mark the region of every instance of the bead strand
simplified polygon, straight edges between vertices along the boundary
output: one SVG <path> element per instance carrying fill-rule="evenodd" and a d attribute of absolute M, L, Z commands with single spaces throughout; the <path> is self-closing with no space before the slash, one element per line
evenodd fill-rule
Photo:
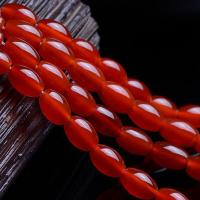
<path fill-rule="evenodd" d="M 155 182 L 147 173 L 135 168 L 126 168 L 126 167 L 122 158 L 115 150 L 107 146 L 102 145 L 98 143 L 98 136 L 90 123 L 84 119 L 77 116 L 71 116 L 70 108 L 64 96 L 55 91 L 50 89 L 46 89 L 44 84 L 38 74 L 36 74 L 32 69 L 17 65 L 12 65 L 12 63 L 8 56 L 4 53 L 4 62 L 1 60 L 1 72 L 8 73 L 8 79 L 14 88 L 23 95 L 31 97 L 39 97 L 39 104 L 42 112 L 47 119 L 53 123 L 57 124 L 64 125 L 65 133 L 70 142 L 76 147 L 81 150 L 89 153 L 91 161 L 96 168 L 98 170 L 105 175 L 115 178 L 119 178 L 120 182 L 131 195 L 141 199 L 150 199 L 154 198 L 158 200 L 176 200 L 175 194 L 181 196 L 183 200 L 188 200 L 184 195 L 177 191 L 166 188 L 158 190 Z"/>
<path fill-rule="evenodd" d="M 104 74 L 107 80 L 120 83 L 125 87 L 128 88 L 133 95 L 135 99 L 141 100 L 149 103 L 159 110 L 164 116 L 172 118 L 178 118 L 190 122 L 194 126 L 198 128 L 200 127 L 200 106 L 195 105 L 185 106 L 179 109 L 176 108 L 175 104 L 166 98 L 159 96 L 152 96 L 149 90 L 144 83 L 138 80 L 128 78 L 126 73 L 124 69 L 120 64 L 115 61 L 111 59 L 105 58 L 101 58 L 99 53 L 91 43 L 82 39 L 72 39 L 70 34 L 63 25 L 55 21 L 48 19 L 41 20 L 37 23 L 37 19 L 35 16 L 30 10 L 25 7 L 22 8 L 28 11 L 25 16 L 20 10 L 20 6 L 15 4 L 9 4 L 2 7 L 1 12 L 2 17 L 7 20 L 18 19 L 29 23 L 38 27 L 45 37 L 49 38 L 54 38 L 61 41 L 72 49 L 76 57 L 87 60 L 92 63 L 100 69 Z M 36 48 L 38 47 L 38 41 L 32 41 L 31 45 Z M 12 26 L 14 22 L 7 24 L 7 28 L 12 32 Z M 33 33 L 35 40 L 39 39 L 37 33 Z"/>

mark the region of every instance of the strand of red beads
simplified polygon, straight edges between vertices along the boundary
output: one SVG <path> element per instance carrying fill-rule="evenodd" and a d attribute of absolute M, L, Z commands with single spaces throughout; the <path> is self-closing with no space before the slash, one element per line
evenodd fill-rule
<path fill-rule="evenodd" d="M 123 127 L 121 122 L 117 115 L 102 106 L 97 106 L 92 96 L 84 89 L 76 84 L 70 84 L 64 72 L 54 65 L 45 61 L 40 61 L 40 63 L 35 66 L 35 70 L 38 74 L 42 80 L 45 85 L 45 89 L 52 89 L 61 93 L 66 99 L 69 104 L 72 111 L 73 112 L 84 117 L 87 117 L 97 131 L 107 136 L 115 137 L 117 142 L 121 148 L 130 153 L 136 155 L 148 156 L 158 164 L 161 166 L 169 169 L 178 170 L 186 169 L 189 175 L 195 179 L 200 181 L 200 177 L 197 172 L 200 168 L 200 157 L 198 156 L 190 157 L 184 150 L 170 144 L 163 142 L 157 142 L 154 144 L 152 140 L 142 131 L 136 128 L 130 127 Z M 8 73 L 12 65 L 11 60 L 8 55 L 3 52 L 0 52 L 0 74 Z M 60 125 L 59 120 L 58 122 L 54 121 L 54 123 Z"/>
<path fill-rule="evenodd" d="M 177 196 L 182 198 L 183 200 L 187 200 L 187 197 L 175 190 L 166 188 L 158 190 L 155 182 L 147 173 L 135 168 L 126 168 L 122 157 L 113 149 L 107 146 L 99 144 L 99 140 L 95 130 L 89 122 L 82 118 L 77 116 L 71 116 L 70 108 L 65 97 L 54 90 L 46 89 L 44 84 L 38 74 L 29 68 L 18 65 L 13 65 L 7 56 L 4 53 L 5 62 L 1 62 L 1 73 L 6 72 L 8 73 L 8 79 L 14 88 L 23 95 L 31 97 L 38 97 L 41 110 L 45 117 L 54 124 L 64 125 L 65 133 L 70 142 L 79 149 L 83 151 L 89 152 L 90 158 L 93 164 L 101 173 L 114 178 L 119 178 L 121 183 L 130 194 L 141 199 L 151 199 L 153 198 L 159 200 L 177 200 Z"/>
<path fill-rule="evenodd" d="M 5 25 L 2 19 L 2 28 L 5 35 L 8 40 L 2 48 L 6 51 L 14 62 L 18 64 L 23 64 L 31 68 L 33 68 L 39 63 L 38 56 L 28 44 L 24 44 L 19 40 L 13 39 L 10 37 L 19 37 L 25 40 L 37 49 L 39 50 L 40 54 L 44 59 L 53 63 L 62 68 L 67 68 L 74 80 L 82 86 L 92 91 L 98 92 L 103 101 L 108 107 L 117 112 L 123 113 L 127 113 L 134 122 L 141 128 L 151 131 L 160 131 L 162 136 L 172 144 L 183 147 L 194 147 L 199 153 L 200 149 L 200 136 L 197 129 L 194 128 L 189 124 L 183 121 L 177 120 L 168 120 L 162 117 L 156 109 L 149 104 L 142 102 L 135 102 L 129 91 L 117 84 L 105 81 L 103 74 L 94 66 L 86 61 L 75 59 L 72 54 L 70 49 L 69 49 L 62 43 L 56 40 L 51 39 L 47 39 L 33 26 L 19 20 L 27 21 L 35 21 L 31 23 L 36 24 L 36 19 L 33 14 L 31 16 L 34 20 L 27 15 L 19 14 L 19 9 L 16 9 L 16 5 L 10 4 L 8 6 L 4 6 L 1 12 L 3 17 L 5 18 Z M 15 17 L 18 21 L 14 20 L 9 20 L 13 17 L 8 13 L 14 13 Z M 49 37 L 53 37 L 51 30 Z M 19 59 L 23 55 L 25 59 Z M 52 26 L 56 26 L 54 22 Z M 11 11 L 5 11 L 6 9 Z"/>
<path fill-rule="evenodd" d="M 92 44 L 82 39 L 72 39 L 69 33 L 63 25 L 59 23 L 49 19 L 42 20 L 38 22 L 34 14 L 27 8 L 20 5 L 12 4 L 8 4 L 2 7 L 1 12 L 2 17 L 7 20 L 12 19 L 20 19 L 38 27 L 45 37 L 58 39 L 71 48 L 76 58 L 79 58 L 87 60 L 92 63 L 100 69 L 103 73 L 106 79 L 110 81 L 118 82 L 126 88 L 133 94 L 134 98 L 143 101 L 147 102 L 157 108 L 164 116 L 172 118 L 177 118 L 188 121 L 194 126 L 198 128 L 200 127 L 200 106 L 195 105 L 191 105 L 185 106 L 179 109 L 176 108 L 175 104 L 166 98 L 159 96 L 152 96 L 149 90 L 144 83 L 137 80 L 128 78 L 126 73 L 124 69 L 120 64 L 115 61 L 111 59 L 105 58 L 101 58 L 98 52 Z M 34 41 L 35 45 L 34 47 L 38 46 L 37 41 Z M 28 13 L 23 12 L 24 8 Z"/>

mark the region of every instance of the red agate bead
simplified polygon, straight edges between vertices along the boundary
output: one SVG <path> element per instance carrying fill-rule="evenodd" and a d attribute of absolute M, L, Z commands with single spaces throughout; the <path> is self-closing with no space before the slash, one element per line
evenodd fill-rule
<path fill-rule="evenodd" d="M 49 89 L 53 89 L 57 91 L 62 93 L 66 91 L 66 90 L 69 86 L 69 82 L 66 76 L 63 71 L 54 65 L 46 61 L 42 61 L 36 66 L 36 70 L 37 72 L 40 76 L 45 84 L 45 87 Z"/>
<path fill-rule="evenodd" d="M 44 85 L 42 81 L 38 75 L 32 70 L 28 68 L 21 66 L 13 66 L 10 71 L 8 76 L 9 80 L 14 88 L 20 93 L 26 96 L 33 97 L 38 97 L 44 89 Z"/>
<path fill-rule="evenodd" d="M 154 194 L 157 189 L 157 186 L 155 182 L 149 175 L 142 171 L 134 168 L 127 168 L 123 173 L 120 178 L 120 181 L 121 183 L 128 192 L 132 195 L 140 199 L 152 199 L 154 198 Z"/>
<path fill-rule="evenodd" d="M 190 157 L 188 160 L 188 161 L 187 165 L 186 170 L 189 175 L 196 180 L 200 181 L 200 156 L 193 156 L 195 157 Z"/>
<path fill-rule="evenodd" d="M 96 108 L 96 104 L 91 94 L 81 87 L 75 84 L 72 84 L 71 86 L 66 89 L 64 95 L 68 101 L 73 112 L 79 115 L 84 116 L 86 117 L 91 115 L 95 110 Z"/>
<path fill-rule="evenodd" d="M 160 113 L 152 106 L 150 104 L 137 101 L 136 100 L 136 104 L 133 108 L 132 106 L 132 110 L 129 111 L 129 115 L 130 117 L 134 122 L 136 124 L 141 128 L 142 128 L 149 131 L 159 131 L 162 126 L 162 119 Z"/>
<path fill-rule="evenodd" d="M 152 154 L 153 160 L 159 164 L 161 166 L 165 167 L 169 169 L 177 169 L 175 170 L 183 169 L 185 168 L 187 164 L 188 154 L 183 150 L 177 147 L 171 145 L 164 142 L 157 142 L 154 144 L 154 148 Z"/>
<path fill-rule="evenodd" d="M 11 59 L 13 63 L 20 65 L 24 65 L 33 69 L 35 69 L 35 67 L 39 62 L 39 56 L 37 52 L 27 43 L 22 40 L 16 38 L 12 38 L 12 39 L 7 40 L 4 46 L 1 47 L 9 56 Z"/>
<path fill-rule="evenodd" d="M 128 152 L 132 154 L 139 155 L 147 155 L 152 151 L 153 147 L 153 143 L 149 136 L 147 135 L 142 131 L 136 128 L 128 127 L 124 127 L 122 130 L 120 135 L 116 138 L 117 142 L 121 148 Z"/>
<path fill-rule="evenodd" d="M 112 177 L 120 177 L 120 176 L 122 172 L 125 167 L 124 161 L 118 153 L 118 152 L 111 148 L 104 145 L 98 145 L 97 147 L 90 152 L 90 156 L 91 160 L 94 165 L 99 171 L 105 175 Z"/>
<path fill-rule="evenodd" d="M 85 151 L 90 151 L 94 149 L 98 143 L 98 138 L 97 134 L 95 130 L 89 122 L 84 119 L 74 116 L 76 117 L 72 117 L 69 123 L 65 123 L 67 124 L 64 126 L 66 136 L 73 145 L 79 149 Z"/>
<path fill-rule="evenodd" d="M 37 49 L 42 41 L 42 34 L 32 25 L 28 23 L 22 21 L 16 20 L 7 20 L 3 28 L 2 29 L 4 35 L 6 39 L 8 39 L 14 37 L 19 38 L 25 41 L 33 47 Z"/>
<path fill-rule="evenodd" d="M 37 20 L 36 17 L 31 10 L 24 6 L 19 4 L 11 3 L 9 4 L 5 4 L 5 5 L 1 7 L 0 12 L 1 17 L 7 21 L 8 20 L 16 19 L 19 20 L 27 22 L 33 25 L 35 25 Z"/>
<path fill-rule="evenodd" d="M 3 74 L 7 73 L 10 69 L 12 64 L 12 63 L 8 55 L 5 53 L 1 51 L 0 52 L 0 75 Z"/>
<path fill-rule="evenodd" d="M 70 116 L 70 108 L 67 102 L 64 97 L 60 94 L 53 90 L 46 90 L 40 95 L 39 100 L 39 102 L 42 113 L 44 114 L 49 121 L 55 124 L 60 125 L 64 124 L 69 120 Z"/>

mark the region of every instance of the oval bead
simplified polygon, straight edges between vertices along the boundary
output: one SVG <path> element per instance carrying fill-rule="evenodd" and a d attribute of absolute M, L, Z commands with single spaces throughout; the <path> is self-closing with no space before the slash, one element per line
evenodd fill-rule
<path fill-rule="evenodd" d="M 194 105 L 188 105 L 186 106 L 185 106 L 179 109 L 178 116 L 178 118 L 185 120 L 189 122 L 197 128 L 200 128 L 200 106 Z"/>
<path fill-rule="evenodd" d="M 38 75 L 35 72 L 28 68 L 21 66 L 13 66 L 10 71 L 9 75 L 8 76 L 9 80 L 14 88 L 23 95 L 31 97 L 38 97 L 44 89 L 44 85 L 42 81 Z"/>
<path fill-rule="evenodd" d="M 76 65 L 75 67 L 68 70 L 74 81 L 78 83 L 81 86 L 85 88 L 90 91 L 94 91 L 96 92 L 100 90 L 105 80 L 104 76 L 103 75 L 100 70 L 93 65 L 86 61 L 81 60 L 77 59 L 79 60 L 76 60 Z"/>
<path fill-rule="evenodd" d="M 67 45 L 71 44 L 72 41 L 71 36 L 71 35 L 67 29 L 60 23 L 51 19 L 43 19 L 39 21 L 38 20 L 37 27 L 42 33 L 44 37 L 49 38 L 56 39 L 62 42 Z"/>
<path fill-rule="evenodd" d="M 33 25 L 35 25 L 37 20 L 36 17 L 30 9 L 22 5 L 13 3 L 9 3 L 11 4 L 5 4 L 5 5 L 1 7 L 0 11 L 0 15 L 4 18 L 5 21 L 14 19 L 24 21 L 29 23 Z"/>
<path fill-rule="evenodd" d="M 128 80 L 125 84 L 125 85 L 130 91 L 136 100 L 144 101 L 149 102 L 151 98 L 151 94 L 149 90 L 146 85 L 142 82 L 136 79 L 130 78 L 132 79 L 128 79 Z"/>
<path fill-rule="evenodd" d="M 155 182 L 149 175 L 142 171 L 134 168 L 127 168 L 124 172 L 120 178 L 120 181 L 121 183 L 128 192 L 132 195 L 140 199 L 153 199 L 154 197 L 154 191 L 158 190 L 157 189 L 157 186 Z"/>
<path fill-rule="evenodd" d="M 120 120 L 117 115 L 106 108 L 102 106 L 97 106 L 96 109 L 91 116 L 88 117 L 88 119 L 93 125 L 95 129 L 96 130 L 104 135 L 112 137 L 116 137 L 120 134 L 121 130 L 122 124 Z"/>
<path fill-rule="evenodd" d="M 68 101 L 73 112 L 79 115 L 84 116 L 86 117 L 91 115 L 95 110 L 96 108 L 96 104 L 91 94 L 81 87 L 75 84 L 72 84 L 65 92 L 64 96 L 65 96 Z"/>
<path fill-rule="evenodd" d="M 142 156 L 149 154 L 153 148 L 153 144 L 152 141 L 149 136 L 142 131 L 136 128 L 128 127 L 124 127 L 122 130 L 121 134 L 116 138 L 117 142 L 121 148 L 128 152 L 132 154 L 139 155 L 144 155 Z"/>
<path fill-rule="evenodd" d="M 200 181 L 200 156 L 193 156 L 195 157 L 190 157 L 188 160 L 187 166 L 186 170 L 189 175 L 194 179 L 198 181 Z"/>
<path fill-rule="evenodd" d="M 158 200 L 189 200 L 186 196 L 179 192 L 175 190 L 167 188 L 164 188 L 160 189 L 156 195 L 155 199 Z"/>
<path fill-rule="evenodd" d="M 62 43 L 56 40 L 50 39 L 46 39 L 41 45 L 38 50 L 41 57 L 45 60 L 57 66 L 62 69 L 68 69 L 68 70 L 74 65 L 74 61 L 72 57 L 73 54 L 72 54 L 71 50 Z"/>
<path fill-rule="evenodd" d="M 13 38 L 6 41 L 5 46 L 2 47 L 3 51 L 5 51 L 9 56 L 14 64 L 20 65 L 24 65 L 33 69 L 35 69 L 35 67 L 39 62 L 39 56 L 37 52 L 27 43 L 22 40 L 15 38 Z"/>
<path fill-rule="evenodd" d="M 115 83 L 110 82 L 106 82 L 100 93 L 100 96 L 102 100 L 112 111 L 120 113 L 128 113 L 134 103 L 134 99 L 131 94 L 130 92 L 120 85 Z"/>
<path fill-rule="evenodd" d="M 70 116 L 70 108 L 67 102 L 64 97 L 55 91 L 53 90 L 45 90 L 41 95 L 39 98 L 39 102 L 41 110 L 45 117 L 51 122 L 57 125 L 62 125 L 69 120 Z"/>
<path fill-rule="evenodd" d="M 198 134 L 198 130 L 193 128 L 191 125 L 185 122 L 176 120 L 172 120 L 170 121 L 166 121 L 163 126 L 160 133 L 166 139 L 172 143 L 178 146 L 187 147 L 193 147 L 196 140 L 196 135 Z"/>
<path fill-rule="evenodd" d="M 123 160 L 119 154 L 113 149 L 109 147 L 102 145 L 98 145 L 97 148 L 93 149 L 90 153 L 90 157 L 92 162 L 97 169 L 98 170 L 105 175 L 112 177 L 118 177 L 120 176 L 122 171 L 125 167 L 124 161 Z"/>
<path fill-rule="evenodd" d="M 42 61 L 36 66 L 36 70 L 38 74 L 39 74 L 42 79 L 44 83 L 46 88 L 51 89 L 53 89 L 59 92 L 64 93 L 67 89 L 69 86 L 69 82 L 66 76 L 63 71 L 56 66 L 46 61 Z"/>
<path fill-rule="evenodd" d="M 166 98 L 159 96 L 153 96 L 151 102 L 152 105 L 157 109 L 166 117 L 167 117 L 171 118 L 176 117 L 177 112 L 175 104 L 171 102 L 171 101 Z"/>
<path fill-rule="evenodd" d="M 12 63 L 8 55 L 5 53 L 1 51 L 0 52 L 0 75 L 3 74 L 8 73 L 11 68 Z"/>
<path fill-rule="evenodd" d="M 136 104 L 136 106 L 132 107 L 132 111 L 129 112 L 129 115 L 133 122 L 139 126 L 139 127 L 149 131 L 159 131 L 162 126 L 162 119 L 160 114 L 154 107 L 149 104 L 137 101 Z"/>
<path fill-rule="evenodd" d="M 16 20 L 7 20 L 3 28 L 3 33 L 6 39 L 8 39 L 14 37 L 19 38 L 25 41 L 33 47 L 37 49 L 42 41 L 42 36 L 41 34 L 35 27 L 28 23 L 22 21 Z"/>
<path fill-rule="evenodd" d="M 156 142 L 154 145 L 154 149 L 151 155 L 152 155 L 153 160 L 161 166 L 170 169 L 174 169 L 176 170 L 183 169 L 185 168 L 187 164 L 188 154 L 183 150 L 179 148 L 163 142 Z"/>
<path fill-rule="evenodd" d="M 98 143 L 98 138 L 97 134 L 95 130 L 89 122 L 79 117 L 72 117 L 70 123 L 66 124 L 64 127 L 66 136 L 73 145 L 79 149 L 85 151 L 90 151 L 94 149 Z"/>

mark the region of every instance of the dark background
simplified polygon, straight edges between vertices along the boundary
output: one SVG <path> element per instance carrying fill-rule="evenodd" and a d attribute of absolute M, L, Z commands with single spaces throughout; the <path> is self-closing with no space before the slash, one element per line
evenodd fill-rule
<path fill-rule="evenodd" d="M 199 89 L 200 83 L 200 47 L 200 2 L 196 0 L 185 1 L 181 0 L 165 0 L 159 1 L 141 0 L 137 1 L 131 0 L 84 0 L 84 2 L 90 5 L 93 15 L 98 22 L 100 27 L 99 31 L 101 38 L 101 52 L 102 56 L 110 57 L 115 59 L 121 63 L 126 69 L 130 77 L 134 77 L 139 79 L 146 83 L 154 94 L 167 96 L 173 100 L 180 106 L 187 103 L 191 103 L 200 104 L 200 93 Z M 92 166 L 87 156 L 72 147 L 67 141 L 61 128 L 56 127 L 52 130 L 48 138 L 9 190 L 3 199 L 38 199 L 53 200 L 57 199 L 61 200 L 66 199 L 75 200 L 112 199 L 131 199 L 118 185 L 117 180 L 112 180 L 99 174 Z M 194 200 L 200 200 L 199 184 L 193 181 L 186 176 L 184 172 L 177 172 L 165 171 L 161 173 L 151 171 L 151 175 L 154 177 L 161 187 L 172 187 L 182 191 Z M 127 155 L 119 149 L 118 149 L 126 159 L 129 167 L 135 164 L 145 168 L 143 159 Z M 103 138 L 100 140 L 115 146 L 109 139 Z"/>

